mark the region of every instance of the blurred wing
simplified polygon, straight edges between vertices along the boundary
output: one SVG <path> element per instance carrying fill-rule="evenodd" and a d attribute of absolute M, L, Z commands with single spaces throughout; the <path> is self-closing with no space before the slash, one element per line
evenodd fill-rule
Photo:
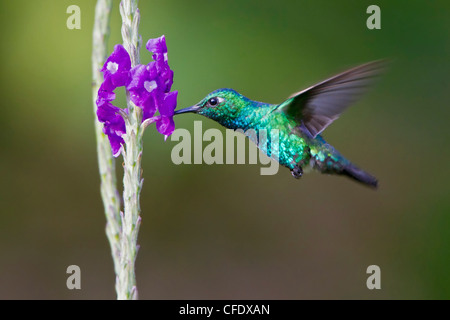
<path fill-rule="evenodd" d="M 303 123 L 314 138 L 341 115 L 343 111 L 363 95 L 375 78 L 379 75 L 386 65 L 386 62 L 381 60 L 368 63 L 354 68 L 339 74 L 304 90 L 294 94 L 287 100 L 278 107 L 279 110 L 295 117 L 299 124 Z"/>

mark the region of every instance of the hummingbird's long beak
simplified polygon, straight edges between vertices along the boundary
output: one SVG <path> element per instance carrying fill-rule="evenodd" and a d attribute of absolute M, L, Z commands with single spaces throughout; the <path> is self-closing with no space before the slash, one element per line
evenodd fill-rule
<path fill-rule="evenodd" d="M 189 107 L 183 109 L 177 110 L 173 113 L 176 115 L 176 114 L 189 113 L 189 112 L 196 113 L 200 108 L 200 106 L 196 105 Z"/>

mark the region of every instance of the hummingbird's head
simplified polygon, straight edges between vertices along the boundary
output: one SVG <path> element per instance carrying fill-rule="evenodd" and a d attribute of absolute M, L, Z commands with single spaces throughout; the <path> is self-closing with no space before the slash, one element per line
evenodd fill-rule
<path fill-rule="evenodd" d="M 175 111 L 175 114 L 179 114 L 191 112 L 199 114 L 216 121 L 227 127 L 232 127 L 232 123 L 240 116 L 243 109 L 251 100 L 248 99 L 232 89 L 219 89 L 210 93 L 198 103 L 193 106 Z"/>

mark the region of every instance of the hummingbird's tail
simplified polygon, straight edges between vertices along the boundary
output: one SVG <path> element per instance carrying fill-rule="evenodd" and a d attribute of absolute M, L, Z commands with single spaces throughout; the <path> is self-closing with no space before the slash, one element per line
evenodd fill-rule
<path fill-rule="evenodd" d="M 325 141 L 320 135 L 314 140 L 315 144 L 312 144 L 310 148 L 310 154 L 311 156 L 309 164 L 315 169 L 326 174 L 334 174 L 347 176 L 356 181 L 376 189 L 378 185 L 378 181 L 375 177 L 359 168 L 339 153 L 334 147 L 327 143 Z"/>
<path fill-rule="evenodd" d="M 324 141 L 320 136 L 318 139 L 321 143 L 319 147 L 316 147 L 311 155 L 311 160 L 310 164 L 316 169 L 323 173 L 332 174 L 344 175 L 353 179 L 354 180 L 373 188 L 377 188 L 378 182 L 375 177 L 359 168 L 344 157 L 333 147 Z"/>
<path fill-rule="evenodd" d="M 378 180 L 373 176 L 350 163 L 351 164 L 348 164 L 343 167 L 342 174 L 347 176 L 357 181 L 367 185 L 373 188 L 377 188 L 378 184 Z"/>

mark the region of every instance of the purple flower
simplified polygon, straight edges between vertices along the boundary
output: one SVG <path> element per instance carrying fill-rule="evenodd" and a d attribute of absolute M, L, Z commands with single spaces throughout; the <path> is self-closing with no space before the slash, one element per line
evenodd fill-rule
<path fill-rule="evenodd" d="M 109 56 L 101 70 L 104 76 L 104 80 L 99 89 L 96 103 L 97 105 L 97 114 L 98 120 L 104 124 L 103 131 L 108 137 L 110 142 L 113 154 L 116 158 L 120 153 L 124 142 L 122 135 L 126 133 L 125 122 L 121 115 L 118 114 L 119 108 L 109 103 L 114 100 L 116 96 L 113 91 L 118 87 L 127 85 L 130 80 L 130 75 L 131 61 L 128 53 L 122 45 L 116 45 L 112 54 Z"/>
<path fill-rule="evenodd" d="M 164 35 L 159 38 L 149 40 L 146 45 L 147 50 L 153 53 L 152 57 L 155 63 L 152 64 L 152 68 L 156 68 L 156 72 L 158 73 L 158 87 L 160 92 L 162 92 L 163 99 L 159 100 L 158 108 L 160 115 L 159 119 L 156 122 L 156 127 L 159 132 L 167 137 L 174 131 L 175 125 L 173 119 L 174 111 L 176 107 L 178 91 L 170 92 L 173 82 L 173 73 L 168 64 L 168 58 L 166 42 Z"/>
<path fill-rule="evenodd" d="M 117 107 L 113 105 L 109 102 L 105 100 L 99 100 L 97 103 L 98 108 L 97 109 L 97 116 L 99 121 L 104 123 L 115 117 L 120 108 Z"/>
<path fill-rule="evenodd" d="M 168 64 L 166 40 L 164 36 L 154 39 L 150 39 L 147 43 L 146 48 L 153 53 L 153 61 L 146 65 L 138 65 L 132 68 L 130 58 L 125 48 L 121 45 L 116 45 L 113 52 L 106 61 L 102 69 L 104 80 L 98 91 L 97 106 L 97 116 L 100 122 L 104 123 L 104 133 L 108 136 L 115 158 L 119 155 L 124 142 L 122 135 L 126 133 L 125 121 L 119 113 L 120 109 L 110 103 L 116 98 L 114 91 L 117 87 L 125 86 L 130 93 L 130 98 L 132 102 L 143 110 L 143 121 L 151 118 L 156 124 L 158 131 L 167 137 L 173 132 L 175 127 L 173 117 L 177 101 L 177 91 L 170 92 L 173 82 L 173 73 Z M 157 110 L 160 116 L 154 116 Z"/>
<path fill-rule="evenodd" d="M 167 48 L 164 35 L 159 38 L 149 40 L 146 45 L 147 50 L 153 53 L 152 57 L 156 64 L 156 69 L 160 76 L 160 78 L 164 84 L 164 90 L 166 93 L 170 91 L 173 83 L 173 72 L 170 68 L 168 64 L 168 57 Z"/>
<path fill-rule="evenodd" d="M 149 39 L 146 45 L 147 50 L 154 53 L 154 54 L 158 54 L 163 53 L 161 54 L 167 53 L 167 48 L 164 34 L 163 36 L 153 39 Z"/>
<path fill-rule="evenodd" d="M 111 101 L 115 100 L 116 94 L 111 90 L 115 90 L 110 88 L 114 87 L 113 86 L 110 78 L 106 78 L 102 84 L 101 85 L 98 92 L 97 105 L 102 101 Z"/>
<path fill-rule="evenodd" d="M 122 135 L 126 133 L 125 123 L 121 115 L 116 115 L 107 121 L 104 124 L 103 132 L 107 135 L 111 145 L 112 151 L 114 157 L 118 157 L 120 154 L 123 147 L 124 141 Z"/>
<path fill-rule="evenodd" d="M 178 90 L 167 94 L 164 99 L 164 105 L 159 110 L 160 114 L 160 118 L 156 121 L 156 125 L 158 132 L 159 132 L 167 137 L 174 131 L 175 125 L 173 119 L 174 111 L 176 107 Z"/>
<path fill-rule="evenodd" d="M 153 66 L 154 62 L 152 62 L 147 65 L 138 65 L 131 70 L 132 79 L 126 88 L 130 93 L 132 102 L 143 109 L 143 120 L 146 120 L 154 115 L 158 107 L 158 103 L 161 99 L 160 94 L 160 90 L 158 90 L 158 82 L 160 82 L 156 70 Z"/>
<path fill-rule="evenodd" d="M 97 101 L 97 117 L 100 122 L 104 123 L 103 132 L 107 135 L 110 142 L 113 154 L 116 158 L 120 154 L 124 141 L 122 135 L 126 133 L 125 123 L 123 117 L 117 112 L 121 109 L 117 107 L 105 100 L 99 99 Z"/>
<path fill-rule="evenodd" d="M 112 54 L 108 58 L 105 63 L 101 71 L 104 75 L 104 80 L 109 79 L 108 83 L 108 87 L 104 88 L 111 91 L 118 87 L 125 86 L 128 84 L 130 76 L 131 62 L 129 55 L 125 48 L 121 45 L 116 45 Z"/>

